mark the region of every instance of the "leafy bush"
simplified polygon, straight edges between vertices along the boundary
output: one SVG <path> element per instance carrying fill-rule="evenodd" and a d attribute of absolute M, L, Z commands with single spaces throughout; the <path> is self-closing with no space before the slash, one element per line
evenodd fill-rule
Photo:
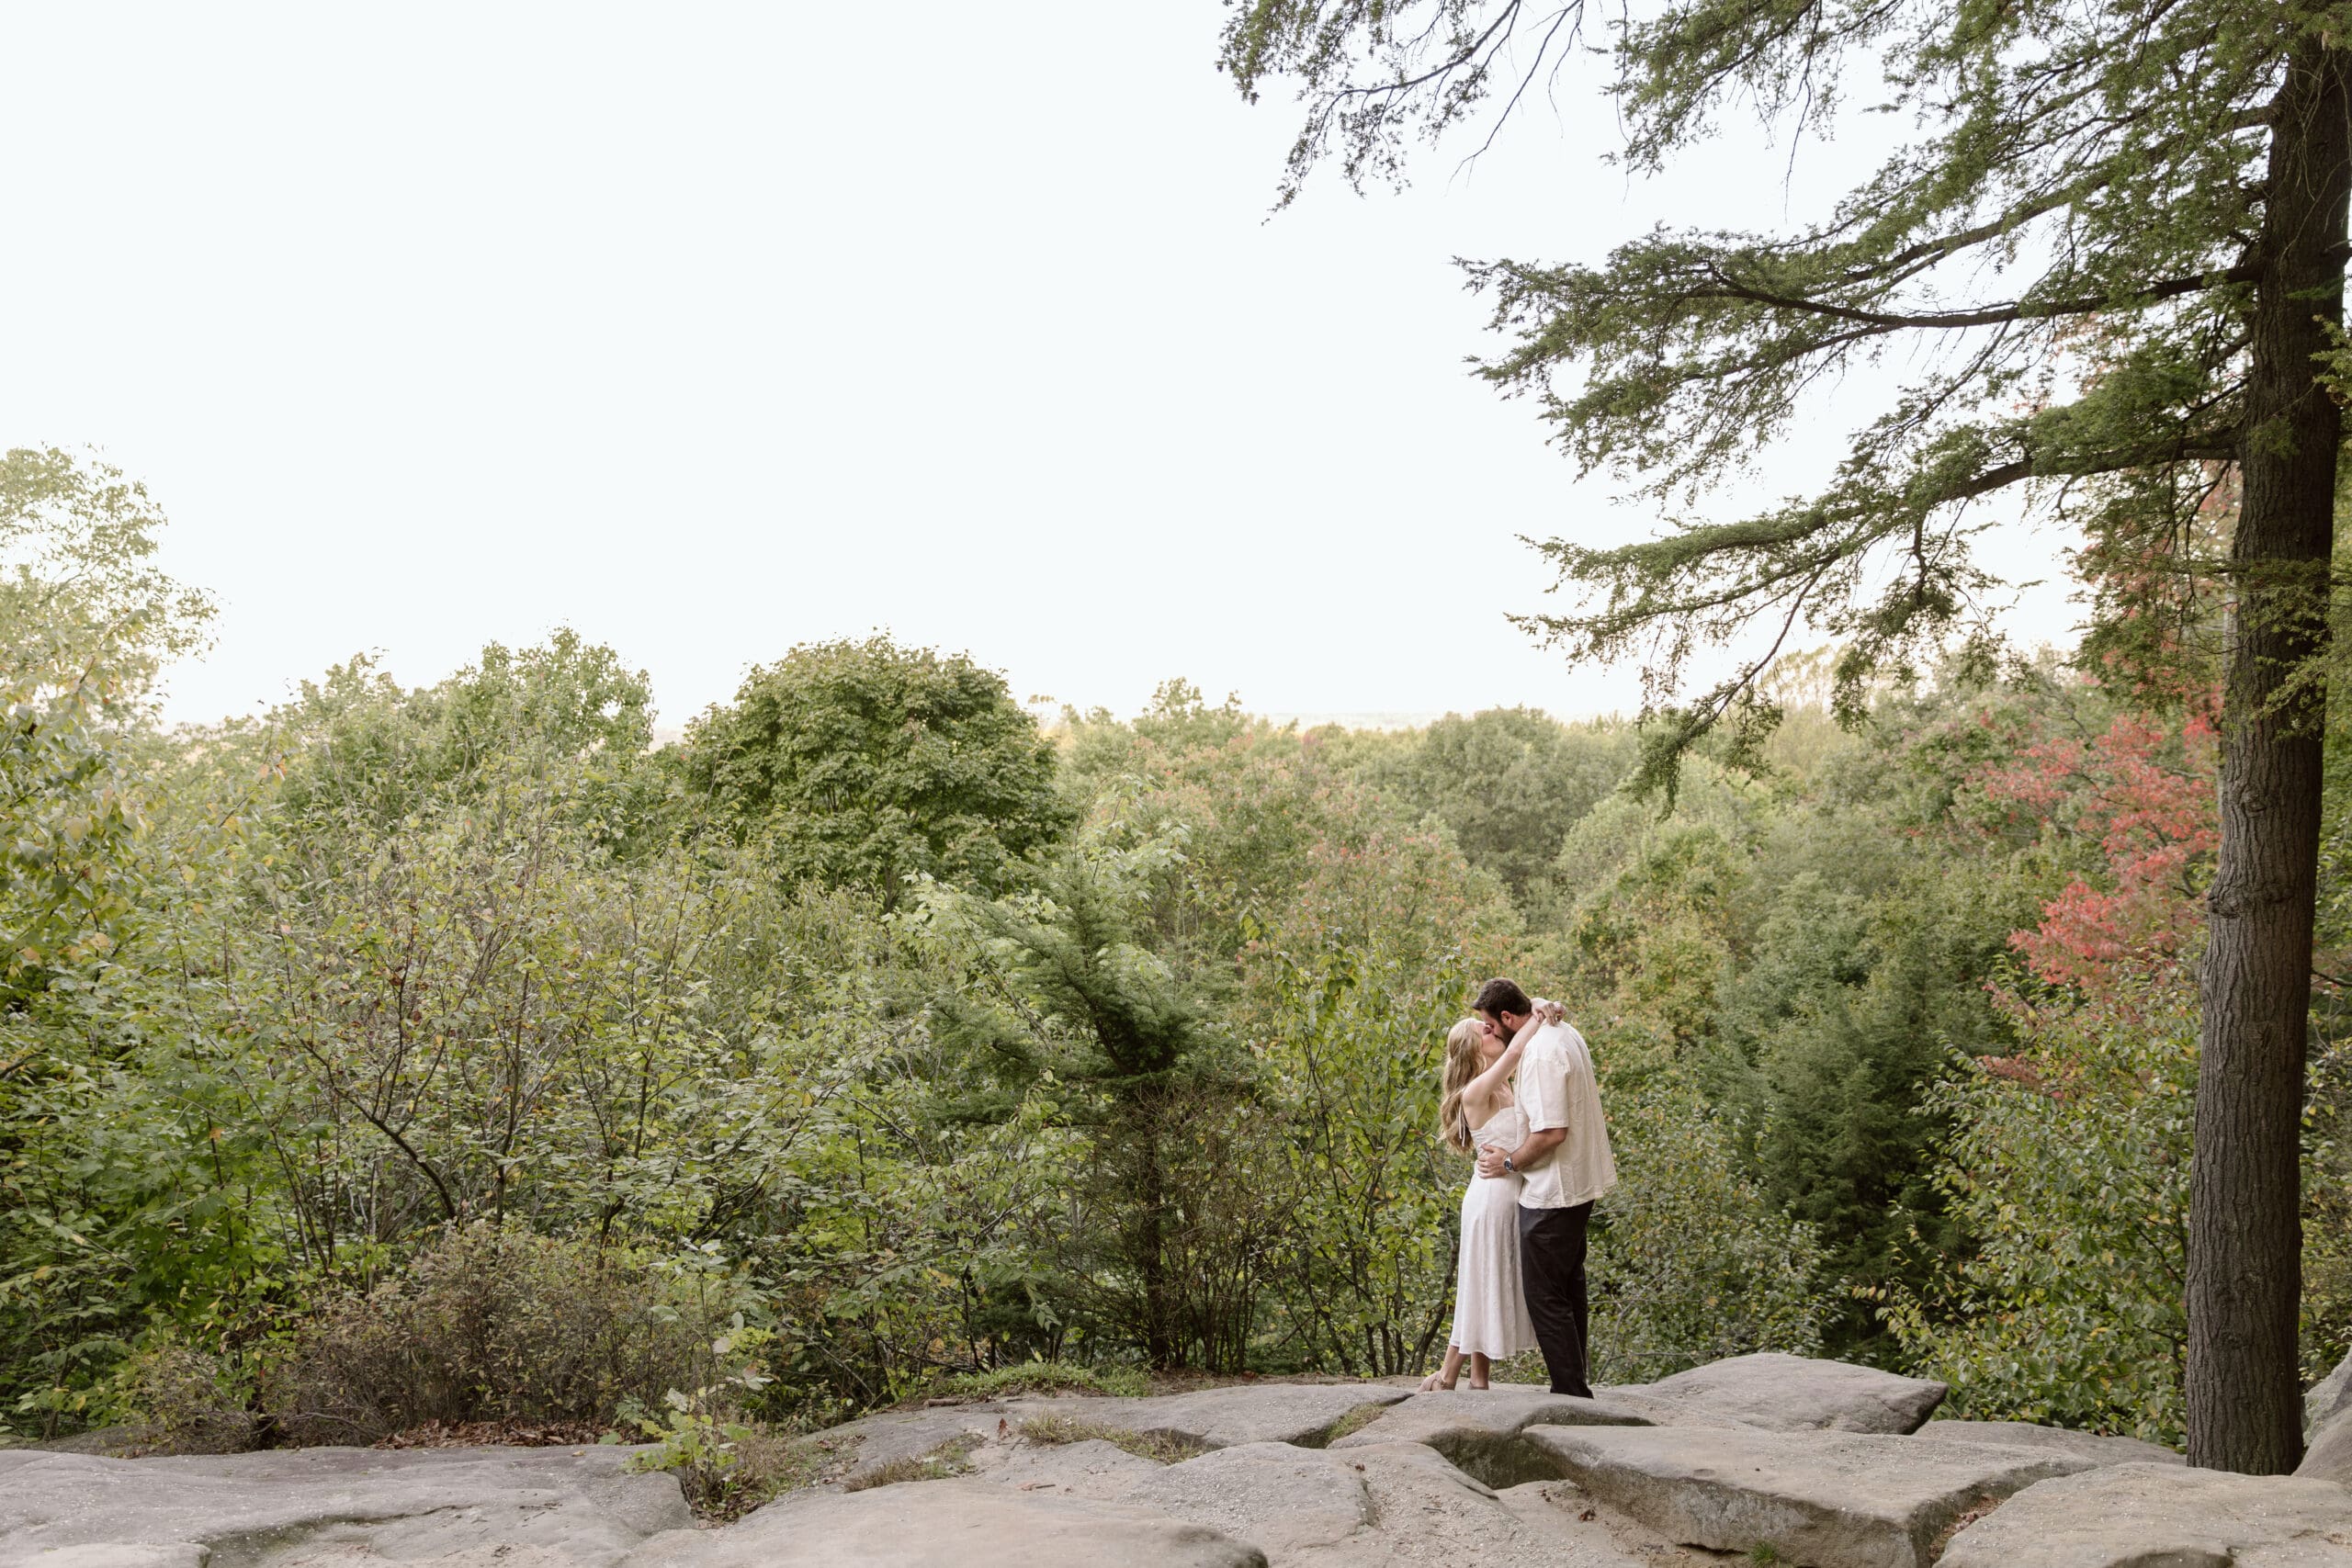
<path fill-rule="evenodd" d="M 1724 1357 L 1763 1350 L 1809 1354 L 1818 1351 L 1826 1301 L 1814 1278 L 1821 1253 L 1812 1228 L 1780 1213 L 1739 1166 L 1724 1126 L 1683 1090 L 1664 1081 L 1609 1104 L 1612 1146 L 1619 1161 L 1621 1185 L 1597 1206 L 1592 1239 L 1592 1371 L 1598 1382 L 1642 1382 Z"/>
<path fill-rule="evenodd" d="M 365 1293 L 346 1293 L 302 1327 L 266 1376 L 265 1399 L 284 1436 L 298 1443 L 370 1443 L 424 1421 L 573 1420 L 610 1427 L 627 1399 L 654 1406 L 673 1389 L 703 1387 L 716 1381 L 713 1345 L 736 1304 L 723 1288 L 695 1287 L 627 1250 L 541 1236 L 482 1222 L 446 1231 L 400 1274 Z"/>
<path fill-rule="evenodd" d="M 712 1343 L 713 1355 L 738 1362 L 720 1381 L 687 1393 L 673 1388 L 663 1397 L 668 1415 L 659 1420 L 646 1414 L 634 1399 L 624 1400 L 621 1414 L 654 1441 L 651 1448 L 627 1461 L 631 1472 L 669 1471 L 676 1474 L 688 1505 L 706 1518 L 731 1519 L 772 1499 L 781 1492 L 811 1482 L 821 1465 L 821 1452 L 797 1437 L 773 1431 L 743 1416 L 743 1405 L 771 1382 L 760 1355 L 771 1337 L 765 1329 L 744 1326 L 739 1314 L 727 1332 Z"/>
<path fill-rule="evenodd" d="M 1941 1271 L 1927 1292 L 1887 1292 L 1883 1314 L 1918 1372 L 1952 1384 L 1949 1414 L 1968 1418 L 2025 1420 L 2178 1444 L 2183 1432 L 2186 1323 L 2182 1306 L 2196 1057 L 2195 997 L 2184 986 L 2167 993 L 2118 987 L 2095 1007 L 2043 1010 L 2030 1051 L 2015 1060 L 1958 1065 L 1935 1097 L 1956 1127 L 1936 1178 L 1979 1250 Z"/>
<path fill-rule="evenodd" d="M 803 1436 L 776 1430 L 760 1422 L 733 1424 L 727 1438 L 726 1462 L 713 1467 L 707 1460 L 680 1471 L 681 1486 L 692 1509 L 704 1519 L 723 1522 L 737 1518 L 788 1492 L 810 1485 L 819 1479 L 826 1455 Z M 639 1468 L 673 1468 L 649 1464 Z"/>

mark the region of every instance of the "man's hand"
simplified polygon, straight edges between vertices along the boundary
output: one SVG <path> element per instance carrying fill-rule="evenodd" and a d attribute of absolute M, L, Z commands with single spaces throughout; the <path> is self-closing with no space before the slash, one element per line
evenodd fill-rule
<path fill-rule="evenodd" d="M 1482 1148 L 1477 1163 L 1478 1173 L 1483 1177 L 1493 1178 L 1506 1174 L 1505 1155 L 1509 1154 L 1512 1165 L 1521 1175 L 1565 1142 L 1567 1134 L 1565 1127 L 1533 1130 L 1516 1150 L 1506 1151 L 1491 1146 Z"/>

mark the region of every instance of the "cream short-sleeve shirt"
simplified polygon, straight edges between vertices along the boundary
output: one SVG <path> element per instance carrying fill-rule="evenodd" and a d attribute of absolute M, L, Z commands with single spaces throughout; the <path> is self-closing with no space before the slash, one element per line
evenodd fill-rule
<path fill-rule="evenodd" d="M 1616 1172 L 1589 1050 L 1572 1025 L 1542 1025 L 1524 1051 L 1515 1079 L 1518 1102 L 1527 1114 L 1531 1130 L 1566 1129 L 1566 1139 L 1547 1156 L 1527 1167 L 1519 1202 L 1524 1208 L 1568 1208 L 1597 1200 L 1616 1184 Z"/>

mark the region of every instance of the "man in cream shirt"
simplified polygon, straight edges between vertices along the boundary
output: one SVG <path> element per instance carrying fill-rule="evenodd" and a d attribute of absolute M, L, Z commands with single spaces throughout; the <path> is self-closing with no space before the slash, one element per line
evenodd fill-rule
<path fill-rule="evenodd" d="M 1616 1183 L 1615 1168 L 1589 1048 L 1572 1025 L 1543 1024 L 1523 1051 L 1513 1085 L 1530 1128 L 1525 1142 L 1513 1150 L 1486 1149 L 1477 1162 L 1482 1177 L 1518 1172 L 1525 1178 L 1519 1201 L 1520 1258 L 1525 1299 L 1555 1393 L 1589 1398 L 1589 1314 L 1586 1270 L 1587 1229 L 1594 1202 Z M 1495 979 L 1483 987 L 1473 1008 L 1511 1038 L 1533 1010 L 1526 993 L 1509 979 Z"/>

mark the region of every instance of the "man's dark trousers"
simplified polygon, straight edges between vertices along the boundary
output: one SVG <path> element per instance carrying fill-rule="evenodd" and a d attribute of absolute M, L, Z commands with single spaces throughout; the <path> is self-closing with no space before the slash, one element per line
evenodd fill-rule
<path fill-rule="evenodd" d="M 1554 1209 L 1521 1207 L 1519 1212 L 1520 1257 L 1525 1302 L 1555 1393 L 1590 1398 L 1588 1356 L 1587 1228 L 1593 1204 L 1589 1201 L 1571 1207 Z"/>

